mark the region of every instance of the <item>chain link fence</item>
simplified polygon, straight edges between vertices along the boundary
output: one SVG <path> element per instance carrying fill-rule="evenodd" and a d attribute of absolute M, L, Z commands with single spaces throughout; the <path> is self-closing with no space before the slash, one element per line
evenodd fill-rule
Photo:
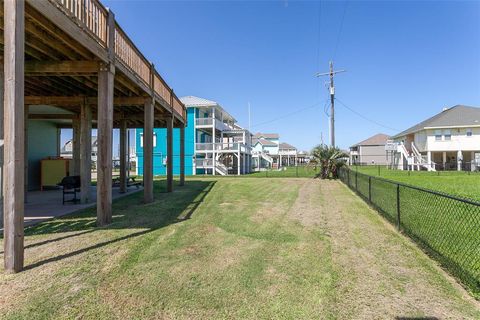
<path fill-rule="evenodd" d="M 369 175 L 344 167 L 339 170 L 339 178 L 343 182 L 377 210 L 400 230 L 415 241 L 448 270 L 462 281 L 473 293 L 475 297 L 480 297 L 480 202 L 461 198 L 426 189 L 408 185 Z"/>

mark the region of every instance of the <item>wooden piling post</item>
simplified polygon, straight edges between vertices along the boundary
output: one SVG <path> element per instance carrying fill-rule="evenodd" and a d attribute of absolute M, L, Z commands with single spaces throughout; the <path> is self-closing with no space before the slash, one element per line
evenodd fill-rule
<path fill-rule="evenodd" d="M 180 128 L 180 183 L 179 181 L 180 186 L 184 186 L 185 180 L 185 124 L 182 124 Z"/>
<path fill-rule="evenodd" d="M 120 146 L 119 150 L 120 156 L 120 193 L 125 193 L 127 190 L 127 134 L 127 122 L 124 117 L 120 122 L 119 138 L 120 142 Z"/>
<path fill-rule="evenodd" d="M 98 100 L 97 141 L 98 145 L 97 166 L 97 225 L 102 226 L 110 223 L 112 218 L 112 148 L 113 114 L 113 98 L 114 76 L 114 67 L 110 64 L 103 64 L 98 75 Z"/>
<path fill-rule="evenodd" d="M 78 119 L 73 119 L 72 122 L 72 152 L 73 168 L 73 172 L 70 172 L 70 175 L 76 175 L 74 176 L 80 175 L 80 148 L 81 150 L 80 143 L 80 138 L 81 134 L 80 132 L 81 128 L 80 120 Z"/>
<path fill-rule="evenodd" d="M 80 122 L 80 178 L 81 182 L 80 195 L 80 199 L 81 203 L 88 203 L 90 200 L 91 176 L 92 162 L 91 158 L 92 148 L 92 141 L 91 137 L 92 127 L 92 115 L 91 106 L 85 102 L 81 105 Z"/>
<path fill-rule="evenodd" d="M 154 115 L 154 103 L 151 98 L 145 99 L 144 110 L 144 121 L 143 144 L 143 172 L 144 194 L 144 202 L 147 203 L 153 202 L 154 197 L 153 196 L 153 137 Z"/>
<path fill-rule="evenodd" d="M 173 113 L 172 116 L 168 118 L 167 119 L 167 192 L 172 192 L 173 190 Z"/>
<path fill-rule="evenodd" d="M 23 269 L 24 259 L 24 162 L 25 149 L 24 112 L 24 49 L 25 31 L 24 27 L 25 13 L 25 3 L 21 0 L 16 1 L 4 1 L 4 125 L 4 255 L 5 272 L 18 272 Z"/>

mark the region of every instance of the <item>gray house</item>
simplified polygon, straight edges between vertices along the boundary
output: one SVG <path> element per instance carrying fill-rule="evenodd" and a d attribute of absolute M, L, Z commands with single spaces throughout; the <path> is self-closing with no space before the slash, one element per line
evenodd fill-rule
<path fill-rule="evenodd" d="M 349 160 L 350 164 L 374 165 L 378 164 L 383 165 L 387 165 L 387 155 L 385 150 L 385 146 L 389 137 L 389 136 L 385 134 L 379 133 L 350 147 L 349 154 Z"/>

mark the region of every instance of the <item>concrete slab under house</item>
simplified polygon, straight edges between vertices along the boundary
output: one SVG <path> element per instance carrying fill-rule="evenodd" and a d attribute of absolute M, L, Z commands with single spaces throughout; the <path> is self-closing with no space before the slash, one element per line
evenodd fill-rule
<path fill-rule="evenodd" d="M 173 146 L 172 133 L 174 126 L 182 132 L 186 121 L 186 108 L 148 60 L 143 55 L 115 20 L 114 13 L 106 8 L 98 1 L 27 0 L 23 1 L 3 1 L 1 12 L 3 20 L 2 53 L 3 65 L 0 73 L 3 89 L 0 95 L 3 118 L 0 122 L 4 131 L 2 153 L 3 167 L 4 259 L 6 272 L 17 272 L 23 270 L 24 258 L 24 217 L 26 211 L 52 205 L 44 200 L 52 195 L 44 191 L 44 197 L 36 191 L 57 184 L 62 176 L 78 176 L 80 207 L 96 202 L 98 226 L 108 225 L 112 218 L 112 134 L 114 127 L 120 130 L 120 174 L 118 184 L 118 193 L 127 192 L 127 128 L 143 128 L 150 138 L 145 139 L 143 189 L 145 202 L 153 202 L 153 127 L 166 128 L 168 135 L 168 154 L 172 154 Z M 73 128 L 72 162 L 60 157 L 59 131 L 63 128 Z M 95 189 L 91 187 L 92 149 L 92 128 L 97 128 L 97 183 Z M 173 187 L 173 169 L 170 165 L 167 169 L 167 183 L 169 192 Z M 50 217 L 65 211 L 63 207 L 50 206 Z M 179 139 L 179 149 L 182 154 L 183 140 Z M 182 184 L 184 175 L 180 171 Z"/>

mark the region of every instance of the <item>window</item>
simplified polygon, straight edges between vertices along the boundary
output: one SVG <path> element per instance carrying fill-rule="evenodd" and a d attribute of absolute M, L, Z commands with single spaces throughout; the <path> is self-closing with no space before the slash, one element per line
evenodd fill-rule
<path fill-rule="evenodd" d="M 470 128 L 466 129 L 466 135 L 467 137 L 471 137 L 472 135 L 472 130 L 473 129 Z"/>
<path fill-rule="evenodd" d="M 156 147 L 156 143 L 157 139 L 155 138 L 157 138 L 156 133 L 153 133 L 153 147 Z M 143 148 L 143 133 L 141 133 L 140 136 L 140 147 Z"/>
<path fill-rule="evenodd" d="M 438 141 L 442 140 L 442 135 L 441 130 L 435 130 L 435 140 Z"/>
<path fill-rule="evenodd" d="M 451 140 L 451 131 L 449 130 L 444 130 L 444 139 L 447 140 Z"/>

